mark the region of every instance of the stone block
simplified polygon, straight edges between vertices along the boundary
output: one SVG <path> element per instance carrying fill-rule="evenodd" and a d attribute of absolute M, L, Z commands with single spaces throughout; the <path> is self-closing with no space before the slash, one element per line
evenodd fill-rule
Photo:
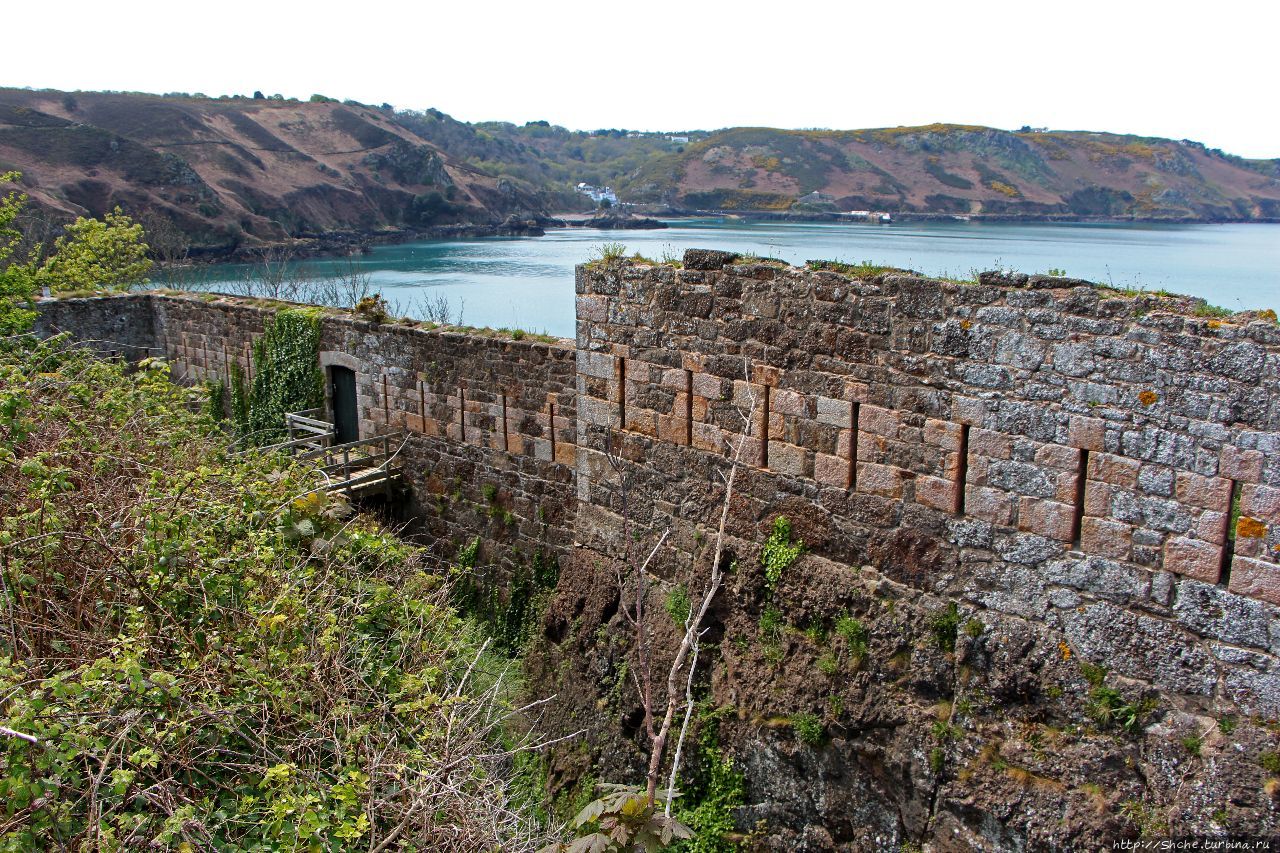
<path fill-rule="evenodd" d="M 626 429 L 633 432 L 649 437 L 658 437 L 658 425 L 657 414 L 651 411 L 644 410 L 642 411 L 628 411 L 626 421 Z"/>
<path fill-rule="evenodd" d="M 580 349 L 577 352 L 577 372 L 590 377 L 602 379 L 612 379 L 616 377 L 618 370 L 616 360 L 608 354 Z"/>
<path fill-rule="evenodd" d="M 847 428 L 851 422 L 852 404 L 847 401 L 818 395 L 816 405 L 816 419 L 820 423 Z"/>
<path fill-rule="evenodd" d="M 693 426 L 693 446 L 698 449 L 718 453 L 722 453 L 724 449 L 724 431 L 717 426 L 701 422 L 695 422 Z M 755 459 L 747 457 L 744 453 L 743 462 L 747 464 L 754 464 Z"/>
<path fill-rule="evenodd" d="M 1236 555 L 1232 561 L 1229 588 L 1231 592 L 1272 603 L 1280 606 L 1280 565 Z"/>
<path fill-rule="evenodd" d="M 574 444 L 557 442 L 554 446 L 554 461 L 558 463 L 570 466 L 575 465 L 578 447 Z M 538 458 L 543 458 L 536 442 L 541 440 L 535 440 L 535 448 L 537 451 Z"/>
<path fill-rule="evenodd" d="M 1229 515 L 1225 512 L 1206 510 L 1200 514 L 1195 523 L 1194 532 L 1195 538 L 1217 545 L 1222 545 L 1226 540 L 1226 527 Z"/>
<path fill-rule="evenodd" d="M 683 416 L 667 415 L 659 415 L 657 423 L 657 436 L 660 441 L 682 445 L 686 444 L 687 437 L 687 421 Z"/>
<path fill-rule="evenodd" d="M 1229 445 L 1224 445 L 1219 456 L 1219 475 L 1225 478 L 1248 483 L 1261 483 L 1265 458 L 1260 451 L 1248 449 L 1242 449 Z"/>
<path fill-rule="evenodd" d="M 726 265 L 733 263 L 738 257 L 736 253 L 706 249 L 687 249 L 684 254 L 682 263 L 684 270 L 719 270 Z"/>
<path fill-rule="evenodd" d="M 857 491 L 885 497 L 900 499 L 903 493 L 904 472 L 900 469 L 892 466 L 864 462 L 857 465 Z"/>
<path fill-rule="evenodd" d="M 837 436 L 836 455 L 843 459 L 847 459 L 851 458 L 853 431 L 850 429 L 841 429 Z"/>
<path fill-rule="evenodd" d="M 849 463 L 847 459 L 822 453 L 817 453 L 814 458 L 814 479 L 825 485 L 840 488 L 848 487 Z"/>
<path fill-rule="evenodd" d="M 712 400 L 719 400 L 723 392 L 724 380 L 719 377 L 705 373 L 694 373 L 693 378 L 693 389 L 695 395 Z"/>
<path fill-rule="evenodd" d="M 1071 446 L 1092 451 L 1103 451 L 1105 446 L 1105 421 L 1101 419 L 1081 416 L 1071 416 L 1068 425 L 1068 442 Z"/>
<path fill-rule="evenodd" d="M 959 423 L 979 427 L 985 422 L 988 404 L 984 400 L 962 396 L 955 396 L 952 402 L 952 418 Z"/>
<path fill-rule="evenodd" d="M 900 419 L 897 413 L 877 406 L 863 405 L 860 407 L 859 424 L 859 432 L 882 436 L 888 438 L 897 438 L 900 427 Z"/>
<path fill-rule="evenodd" d="M 1240 512 L 1242 516 L 1248 516 L 1263 522 L 1269 526 L 1280 524 L 1280 488 L 1250 484 L 1245 484 L 1241 490 Z"/>
<path fill-rule="evenodd" d="M 997 432 L 979 428 L 970 429 L 968 445 L 969 453 L 997 459 L 1009 459 L 1012 454 L 1013 443 L 1011 437 Z"/>
<path fill-rule="evenodd" d="M 576 315 L 578 320 L 603 323 L 608 321 L 609 297 L 605 296 L 585 295 L 578 295 L 576 299 Z"/>
<path fill-rule="evenodd" d="M 806 477 L 812 475 L 812 452 L 796 445 L 780 441 L 769 441 L 768 467 L 772 472 L 791 476 Z"/>
<path fill-rule="evenodd" d="M 933 418 L 928 418 L 925 422 L 923 433 L 924 444 L 949 450 L 955 450 L 959 448 L 962 429 L 960 424 Z"/>
<path fill-rule="evenodd" d="M 1082 522 L 1080 549 L 1085 554 L 1108 557 L 1121 560 L 1128 559 L 1132 546 L 1132 528 L 1127 524 L 1100 518 L 1085 517 Z"/>
<path fill-rule="evenodd" d="M 1086 480 L 1083 509 L 1086 516 L 1105 517 L 1109 514 L 1109 509 L 1115 488 L 1109 484 L 1090 480 Z"/>
<path fill-rule="evenodd" d="M 1137 485 L 1137 479 L 1142 463 L 1138 460 L 1107 453 L 1095 453 L 1090 455 L 1088 466 L 1088 478 L 1133 490 Z"/>
<path fill-rule="evenodd" d="M 1018 529 L 1061 542 L 1071 542 L 1075 515 L 1075 507 L 1065 503 L 1022 496 L 1019 500 Z"/>
<path fill-rule="evenodd" d="M 770 410 L 779 414 L 795 416 L 805 416 L 809 415 L 808 406 L 808 399 L 806 395 L 795 391 L 784 389 L 773 389 L 770 396 Z"/>
<path fill-rule="evenodd" d="M 1164 544 L 1163 569 L 1180 575 L 1197 579 L 1206 583 L 1216 583 L 1219 578 L 1221 559 L 1221 547 L 1201 540 L 1183 537 L 1172 537 Z"/>
<path fill-rule="evenodd" d="M 688 377 L 686 373 L 683 369 L 673 368 L 662 368 L 659 383 L 662 387 L 678 391 L 679 392 L 684 392 L 688 383 Z"/>
<path fill-rule="evenodd" d="M 914 482 L 914 495 L 916 503 L 941 511 L 950 513 L 955 511 L 960 487 L 956 481 L 926 475 L 917 477 Z"/>
<path fill-rule="evenodd" d="M 1174 477 L 1174 495 L 1179 502 L 1193 506 L 1214 510 L 1226 511 L 1230 500 L 1230 481 L 1219 477 L 1210 477 L 1186 471 L 1176 471 Z"/>
<path fill-rule="evenodd" d="M 1036 463 L 1063 471 L 1076 472 L 1079 468 L 1079 462 L 1080 456 L 1079 449 L 1074 447 L 1050 444 L 1045 444 L 1037 449 L 1034 456 Z"/>
<path fill-rule="evenodd" d="M 1012 525 L 1014 498 L 1007 493 L 996 489 L 970 484 L 966 487 L 965 516 L 972 516 L 997 525 L 1006 527 Z"/>

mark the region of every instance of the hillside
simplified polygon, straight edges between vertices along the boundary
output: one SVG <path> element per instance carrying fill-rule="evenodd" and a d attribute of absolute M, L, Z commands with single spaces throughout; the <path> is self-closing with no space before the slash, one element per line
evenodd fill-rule
<path fill-rule="evenodd" d="M 547 123 L 460 122 L 437 110 L 403 111 L 324 99 L 312 103 L 284 99 L 0 89 L 0 170 L 20 170 L 35 207 L 57 222 L 79 215 L 100 216 L 117 205 L 143 222 L 158 253 L 224 255 L 279 244 L 332 249 L 373 238 L 524 229 L 527 219 L 545 223 L 547 212 L 586 210 L 593 205 L 573 189 L 578 182 L 613 186 L 622 201 L 685 212 L 728 210 L 775 215 L 813 216 L 860 209 L 919 215 L 1217 221 L 1280 219 L 1280 160 L 1245 160 L 1192 142 L 1088 132 L 1003 130 L 955 125 L 851 131 L 797 131 L 760 128 L 652 133 L 618 130 L 573 131 Z"/>
<path fill-rule="evenodd" d="M 863 209 L 939 214 L 1101 217 L 1150 219 L 1245 220 L 1280 217 L 1280 160 L 1244 160 L 1192 142 L 1088 132 L 1006 131 L 974 126 L 934 125 L 924 127 L 847 131 L 794 131 L 759 128 L 726 129 L 689 145 L 684 151 L 650 163 L 620 184 L 627 199 L 666 203 L 686 209 L 722 209 L 819 213 Z"/>
<path fill-rule="evenodd" d="M 540 196 L 510 180 L 479 173 L 396 121 L 391 111 L 354 104 L 239 98 L 217 99 L 195 97 L 0 89 L 0 170 L 17 169 L 35 206 L 61 219 L 79 215 L 99 216 L 116 205 L 147 222 L 152 233 L 160 221 L 176 225 L 175 241 L 212 253 L 344 231 L 363 237 L 384 233 L 412 233 L 447 224 L 497 225 L 513 214 L 520 219 L 542 215 Z"/>

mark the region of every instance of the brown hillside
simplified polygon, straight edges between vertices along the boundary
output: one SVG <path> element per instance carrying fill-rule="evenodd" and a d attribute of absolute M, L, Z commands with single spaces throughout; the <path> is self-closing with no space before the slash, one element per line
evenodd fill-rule
<path fill-rule="evenodd" d="M 667 159 L 648 165 L 623 186 L 635 197 L 692 208 L 827 212 L 865 209 L 964 215 L 1099 217 L 1236 221 L 1280 218 L 1280 163 L 1237 158 L 1192 142 L 1084 132 L 1010 132 L 974 126 L 934 125 L 925 127 L 851 131 L 794 131 L 742 127 L 715 133 Z"/>
<path fill-rule="evenodd" d="M 0 89 L 0 170 L 21 170 L 26 190 L 37 206 L 60 217 L 101 214 L 117 205 L 143 219 L 171 221 L 194 248 L 216 251 L 281 242 L 333 232 L 409 232 L 441 224 L 499 222 L 513 213 L 523 217 L 542 213 L 538 197 L 514 182 L 485 175 L 451 160 L 445 152 L 395 122 L 391 112 L 358 105 L 239 98 L 216 99 L 104 93 L 74 93 Z"/>

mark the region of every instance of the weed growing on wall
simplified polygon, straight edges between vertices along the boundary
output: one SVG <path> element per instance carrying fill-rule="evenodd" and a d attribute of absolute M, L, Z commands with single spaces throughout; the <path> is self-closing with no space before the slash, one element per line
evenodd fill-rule
<path fill-rule="evenodd" d="M 733 710 L 728 706 L 716 709 L 703 704 L 698 715 L 698 737 L 690 756 L 686 786 L 675 813 L 678 820 L 693 831 L 693 838 L 675 843 L 672 849 L 681 853 L 730 853 L 739 848 L 727 836 L 735 830 L 734 811 L 745 803 L 745 775 L 734 768 L 733 760 L 723 754 L 719 740 L 719 720 Z"/>
<path fill-rule="evenodd" d="M 799 557 L 803 550 L 803 542 L 793 542 L 791 522 L 784 516 L 778 516 L 774 521 L 772 530 L 762 549 L 761 562 L 764 569 L 766 590 L 769 595 L 773 593 L 783 574 Z"/>
<path fill-rule="evenodd" d="M 453 572 L 453 599 L 454 605 L 483 624 L 501 651 L 509 655 L 521 654 L 558 581 L 559 567 L 555 556 L 538 548 L 527 563 L 520 562 L 506 573 L 491 565 L 479 565 L 480 539 L 475 538 L 455 555 Z"/>
<path fill-rule="evenodd" d="M 267 445 L 284 438 L 284 417 L 286 413 L 319 407 L 324 401 L 324 375 L 319 363 L 320 313 L 314 309 L 281 309 L 264 324 L 264 334 L 254 342 L 252 351 L 254 371 L 252 383 L 248 384 L 239 363 L 232 363 L 230 381 L 232 418 L 239 438 L 250 445 Z"/>

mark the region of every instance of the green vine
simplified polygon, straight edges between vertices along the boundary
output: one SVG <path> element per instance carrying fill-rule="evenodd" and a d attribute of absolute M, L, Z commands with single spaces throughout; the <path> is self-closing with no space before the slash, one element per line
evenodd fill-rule
<path fill-rule="evenodd" d="M 238 436 L 252 444 L 263 445 L 281 440 L 284 436 L 284 417 L 286 413 L 318 407 L 323 403 L 324 376 L 319 364 L 320 313 L 312 309 L 282 309 L 266 322 L 263 335 L 254 342 L 252 351 L 254 371 L 251 387 L 238 364 L 233 364 L 231 372 L 231 408 Z"/>
<path fill-rule="evenodd" d="M 684 853 L 729 853 L 740 848 L 732 839 L 736 827 L 733 813 L 745 803 L 744 774 L 734 768 L 732 759 L 724 756 L 719 741 L 719 719 L 732 710 L 728 707 L 713 709 L 703 704 L 698 717 L 698 736 L 691 753 L 688 768 L 689 779 L 676 810 L 676 818 L 693 831 L 695 837 L 677 843 L 672 849 Z"/>
<path fill-rule="evenodd" d="M 478 537 L 457 551 L 453 573 L 452 598 L 453 605 L 484 624 L 497 646 L 509 655 L 520 655 L 558 580 L 559 568 L 555 556 L 538 548 L 527 565 L 520 563 L 505 574 L 493 566 L 477 566 L 480 541 Z"/>

